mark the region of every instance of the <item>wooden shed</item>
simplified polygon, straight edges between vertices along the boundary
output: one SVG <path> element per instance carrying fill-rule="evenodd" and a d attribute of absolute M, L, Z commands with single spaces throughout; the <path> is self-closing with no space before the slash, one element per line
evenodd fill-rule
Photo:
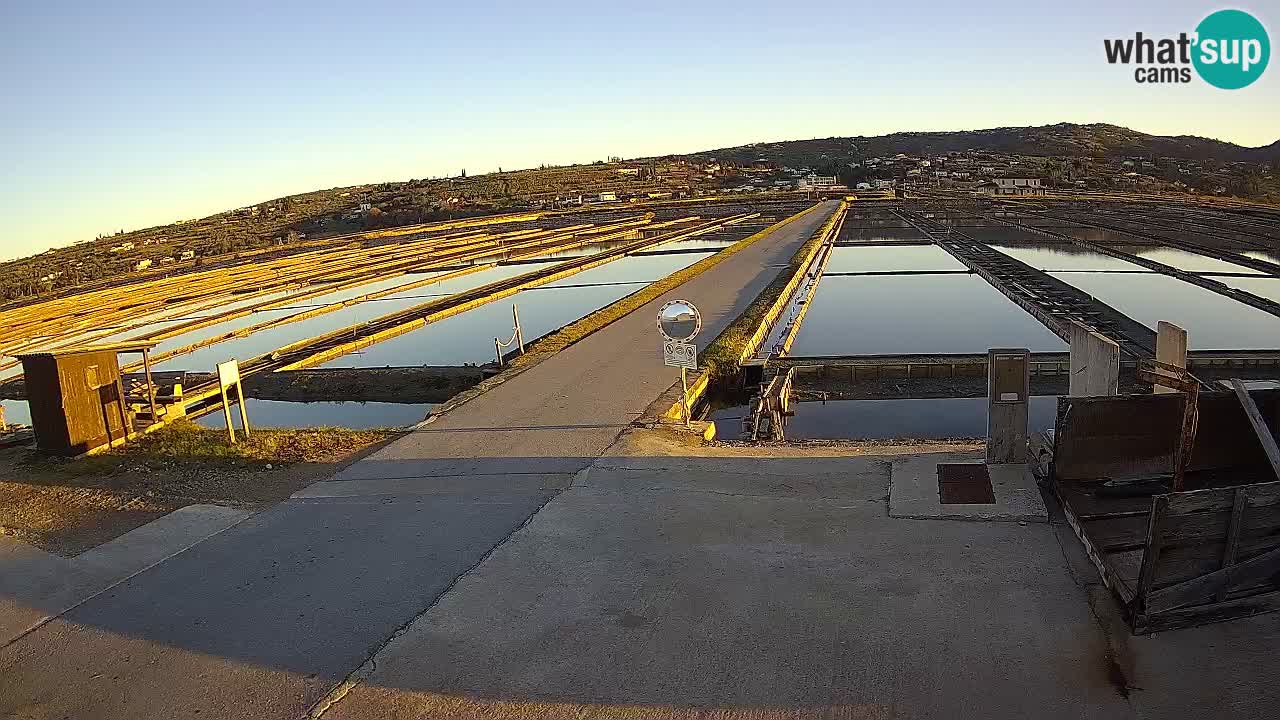
<path fill-rule="evenodd" d="M 133 418 L 121 378 L 118 353 L 142 352 L 149 372 L 148 352 L 155 343 L 134 343 L 82 346 L 16 355 L 21 360 L 32 423 L 38 448 L 50 453 L 74 456 L 125 442 L 133 432 Z"/>

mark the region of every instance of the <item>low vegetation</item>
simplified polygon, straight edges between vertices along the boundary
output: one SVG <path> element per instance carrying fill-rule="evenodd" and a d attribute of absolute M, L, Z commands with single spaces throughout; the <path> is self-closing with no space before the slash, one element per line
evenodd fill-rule
<path fill-rule="evenodd" d="M 255 429 L 249 437 L 238 434 L 238 442 L 232 445 L 225 429 L 210 429 L 185 420 L 172 423 L 149 435 L 96 458 L 88 458 L 83 462 L 144 462 L 154 460 L 208 464 L 212 461 L 248 464 L 285 464 L 309 462 L 329 462 L 399 435 L 401 431 L 390 429 L 356 430 L 333 427 L 297 429 Z"/>
<path fill-rule="evenodd" d="M 71 460 L 49 457 L 27 448 L 0 450 L 0 533 L 56 553 L 72 555 L 107 541 L 183 506 L 202 503 L 254 509 L 266 507 L 327 476 L 401 433 L 391 429 L 353 430 L 334 428 L 296 430 L 260 429 L 232 446 L 226 433 L 180 420 L 144 438 L 107 453 Z"/>
<path fill-rule="evenodd" d="M 811 235 L 809 239 L 795 252 L 788 264 L 758 296 L 753 303 L 705 348 L 701 362 L 705 372 L 710 373 L 713 379 L 721 379 L 736 374 L 744 352 L 772 307 L 777 304 L 788 284 L 801 271 L 816 247 L 821 244 L 831 228 L 839 220 L 839 213 L 835 213 Z"/>

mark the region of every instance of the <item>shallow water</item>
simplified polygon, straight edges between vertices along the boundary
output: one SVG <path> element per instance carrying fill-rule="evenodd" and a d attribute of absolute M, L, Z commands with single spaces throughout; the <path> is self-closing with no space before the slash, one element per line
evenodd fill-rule
<path fill-rule="evenodd" d="M 1143 250 L 1138 253 L 1141 257 L 1166 264 L 1181 270 L 1200 273 L 1205 272 L 1224 272 L 1231 273 L 1264 274 L 1257 270 L 1210 257 L 1174 248 L 1153 248 Z"/>
<path fill-rule="evenodd" d="M 208 370 L 231 357 L 243 360 L 261 355 L 288 344 L 316 336 L 427 302 L 433 299 L 531 271 L 527 266 L 500 266 L 401 292 L 376 300 L 360 303 L 321 315 L 246 336 L 223 341 L 159 363 L 155 367 L 165 370 Z M 237 329 L 288 316 L 332 301 L 337 294 L 329 294 L 288 309 L 259 312 L 243 318 L 227 321 L 164 341 L 158 349 L 183 346 L 200 339 L 209 338 Z M 411 282 L 412 278 L 401 276 L 396 285 Z M 370 291 L 366 285 L 356 296 Z"/>
<path fill-rule="evenodd" d="M 1152 272 L 1142 266 L 1111 256 L 1084 249 L 1073 245 L 1047 245 L 1040 247 L 1030 247 L 1018 245 L 992 244 L 993 248 L 1039 270 L 1052 271 L 1119 271 Z"/>
<path fill-rule="evenodd" d="M 1190 348 L 1200 350 L 1280 349 L 1280 318 L 1241 303 L 1204 288 L 1159 273 L 1124 275 L 1077 273 L 1050 273 L 1153 329 L 1161 319 L 1186 328 Z M 1230 278 L 1234 284 L 1243 281 L 1266 283 L 1267 279 Z"/>
<path fill-rule="evenodd" d="M 509 339 L 513 333 L 512 304 L 518 306 L 524 337 L 528 341 L 555 330 L 640 289 L 654 281 L 706 257 L 711 253 L 690 253 L 673 255 L 631 256 L 536 288 L 524 290 L 514 295 L 422 327 L 321 365 L 326 368 L 480 364 L 493 361 L 496 354 L 494 338 Z"/>
<path fill-rule="evenodd" d="M 12 424 L 31 425 L 30 409 L 27 401 L 21 400 L 9 400 L 0 400 L 0 404 L 4 409 L 5 423 Z"/>
<path fill-rule="evenodd" d="M 328 426 L 355 429 L 364 429 L 384 427 L 404 427 L 422 421 L 435 404 L 408 404 L 377 402 L 295 402 L 246 399 L 246 412 L 251 427 L 307 428 Z M 204 427 L 225 428 L 225 417 L 220 411 L 199 418 L 196 422 Z M 232 416 L 235 427 L 240 428 L 239 409 L 232 407 Z"/>
<path fill-rule="evenodd" d="M 929 271 L 967 270 L 965 266 L 940 247 L 933 245 L 901 246 L 835 247 L 825 269 L 825 273 L 864 272 Z"/>
<path fill-rule="evenodd" d="M 970 275 L 923 275 L 909 276 L 823 277 L 792 348 L 793 355 L 905 354 L 910 353 L 979 353 L 994 347 L 1026 347 L 1033 351 L 1065 351 L 1066 344 L 1030 315 L 978 277 Z"/>
<path fill-rule="evenodd" d="M 793 403 L 796 415 L 788 419 L 785 430 L 788 439 L 849 439 L 853 440 L 932 439 L 985 437 L 988 400 L 984 398 L 943 398 L 935 399 L 847 400 Z M 1056 396 L 1032 396 L 1028 411 L 1029 430 L 1034 433 L 1055 426 Z M 741 419 L 747 412 L 745 405 L 714 411 L 710 417 L 716 424 L 717 437 L 724 439 L 740 438 Z"/>

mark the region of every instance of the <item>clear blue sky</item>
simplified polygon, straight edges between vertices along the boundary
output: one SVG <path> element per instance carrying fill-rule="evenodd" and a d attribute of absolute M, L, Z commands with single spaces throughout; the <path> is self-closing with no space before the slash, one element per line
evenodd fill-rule
<path fill-rule="evenodd" d="M 1177 0 L 1161 2 L 765 2 L 432 2 L 27 2 L 0 0 L 0 211 L 6 219 L 0 257 L 13 257 L 109 232 L 195 217 L 290 193 L 352 184 L 585 161 L 705 149 L 765 140 L 1072 122 L 1111 122 L 1158 134 L 1198 134 L 1250 145 L 1269 144 L 1280 134 L 1280 68 L 1272 67 L 1251 87 L 1227 93 L 1204 84 L 1141 86 L 1128 71 L 1104 63 L 1102 38 L 1189 31 L 1218 5 Z M 1266 24 L 1275 43 L 1280 10 L 1241 4 Z"/>

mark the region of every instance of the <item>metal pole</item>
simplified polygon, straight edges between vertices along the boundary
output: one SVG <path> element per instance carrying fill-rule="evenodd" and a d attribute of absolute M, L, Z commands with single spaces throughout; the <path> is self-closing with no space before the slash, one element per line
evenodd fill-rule
<path fill-rule="evenodd" d="M 682 406 L 685 425 L 689 428 L 691 421 L 691 408 L 689 407 L 688 396 L 689 395 L 687 381 L 687 368 L 681 367 L 682 399 Z"/>
<path fill-rule="evenodd" d="M 518 347 L 521 354 L 523 355 L 525 351 L 521 325 L 520 322 L 518 312 L 518 306 L 513 303 L 513 319 Z"/>
<path fill-rule="evenodd" d="M 245 401 L 242 389 L 242 382 L 236 381 L 236 391 L 238 399 L 239 409 L 242 422 L 242 428 L 246 437 L 249 437 L 251 434 L 249 422 L 247 416 L 247 411 L 245 405 Z"/>
<path fill-rule="evenodd" d="M 229 437 L 230 444 L 234 445 L 236 441 L 232 418 L 229 407 L 227 395 L 225 386 L 221 386 L 220 391 L 223 406 L 224 416 Z"/>
<path fill-rule="evenodd" d="M 501 342 L 499 338 L 495 337 L 495 352 L 497 358 L 496 363 L 499 368 L 503 367 L 502 347 Z"/>

